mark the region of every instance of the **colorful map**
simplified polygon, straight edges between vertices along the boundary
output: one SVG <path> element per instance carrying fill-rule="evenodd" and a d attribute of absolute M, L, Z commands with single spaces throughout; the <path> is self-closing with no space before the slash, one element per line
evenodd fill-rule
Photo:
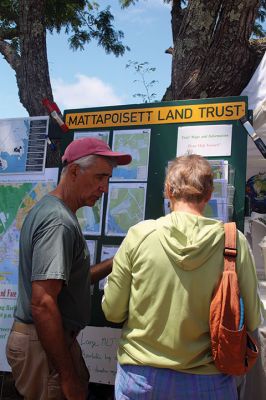
<path fill-rule="evenodd" d="M 114 151 L 127 153 L 132 155 L 132 161 L 129 165 L 123 166 L 119 166 L 113 170 L 112 180 L 147 181 L 148 171 L 149 152 L 150 142 L 150 129 L 139 129 L 135 130 L 128 130 L 114 131 L 113 142 L 112 148 Z"/>
<path fill-rule="evenodd" d="M 125 236 L 129 228 L 144 219 L 145 211 L 146 190 L 147 184 L 145 183 L 111 183 L 109 186 L 109 194 L 108 199 L 105 229 L 105 234 L 108 236 Z"/>
<path fill-rule="evenodd" d="M 23 177 L 23 181 L 8 181 L 0 183 L 0 196 L 1 200 L 0 207 L 0 284 L 17 284 L 18 255 L 19 239 L 20 230 L 25 217 L 28 212 L 38 200 L 40 200 L 45 194 L 54 189 L 57 183 L 57 176 L 50 180 L 49 181 L 45 180 L 45 174 L 42 181 L 31 181 L 30 178 L 25 175 Z"/>
<path fill-rule="evenodd" d="M 86 206 L 79 209 L 76 214 L 83 233 L 83 234 L 88 235 L 101 235 L 102 217 L 103 201 L 103 197 L 92 207 L 88 207 Z"/>

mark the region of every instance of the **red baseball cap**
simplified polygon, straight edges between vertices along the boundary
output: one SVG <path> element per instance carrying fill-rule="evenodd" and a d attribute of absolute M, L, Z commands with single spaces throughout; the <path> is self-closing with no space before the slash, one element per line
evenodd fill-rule
<path fill-rule="evenodd" d="M 76 160 L 89 155 L 98 155 L 108 157 L 114 157 L 118 165 L 126 165 L 130 163 L 132 159 L 131 155 L 123 153 L 117 152 L 113 152 L 106 142 L 95 138 L 81 138 L 71 142 L 67 147 L 62 158 L 62 163 L 70 163 Z"/>

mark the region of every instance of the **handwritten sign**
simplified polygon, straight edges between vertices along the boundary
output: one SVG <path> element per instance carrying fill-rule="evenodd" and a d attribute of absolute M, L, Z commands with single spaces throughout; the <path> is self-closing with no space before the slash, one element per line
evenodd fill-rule
<path fill-rule="evenodd" d="M 232 129 L 232 125 L 202 125 L 200 126 L 183 126 L 178 129 L 177 156 L 188 154 L 197 154 L 203 156 L 231 156 Z"/>
<path fill-rule="evenodd" d="M 6 359 L 5 353 L 5 349 L 8 337 L 13 321 L 13 314 L 15 306 L 17 294 L 17 286 L 10 284 L 0 284 L 0 371 L 10 371 L 10 368 Z"/>
<path fill-rule="evenodd" d="M 87 327 L 78 335 L 78 340 L 81 347 L 84 359 L 90 374 L 90 380 L 91 382 L 114 385 L 117 366 L 117 348 L 121 333 L 120 329 L 101 327 Z"/>

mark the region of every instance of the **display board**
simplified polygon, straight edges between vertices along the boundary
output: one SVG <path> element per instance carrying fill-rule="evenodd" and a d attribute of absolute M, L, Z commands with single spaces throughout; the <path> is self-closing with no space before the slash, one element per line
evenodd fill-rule
<path fill-rule="evenodd" d="M 163 196 L 165 172 L 168 163 L 178 155 L 186 154 L 187 152 L 200 154 L 213 161 L 216 174 L 215 193 L 209 206 L 209 212 L 211 217 L 214 211 L 220 209 L 221 218 L 233 219 L 241 231 L 244 226 L 244 211 L 247 141 L 247 135 L 239 119 L 244 116 L 248 117 L 247 97 L 232 97 L 209 99 L 167 102 L 95 108 L 65 110 L 64 119 L 70 130 L 64 136 L 62 143 L 62 152 L 71 141 L 80 137 L 91 136 L 97 137 L 108 142 L 111 148 L 116 151 L 130 152 L 134 161 L 128 166 L 116 168 L 110 181 L 109 192 L 92 210 L 87 207 L 77 212 L 86 240 L 94 240 L 95 258 L 98 262 L 113 255 L 122 241 L 129 227 L 144 219 L 154 219 L 163 215 L 168 210 Z M 101 310 L 101 300 L 103 293 L 104 281 L 92 289 L 92 326 L 115 326 L 106 321 Z M 230 203 L 225 212 L 221 205 L 221 198 L 223 194 Z"/>

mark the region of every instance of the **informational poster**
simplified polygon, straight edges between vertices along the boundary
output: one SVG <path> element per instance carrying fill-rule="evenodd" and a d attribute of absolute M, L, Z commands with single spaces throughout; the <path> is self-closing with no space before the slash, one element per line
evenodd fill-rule
<path fill-rule="evenodd" d="M 114 257 L 119 247 L 120 246 L 104 245 L 102 246 L 101 255 L 101 261 Z M 99 288 L 100 290 L 104 290 L 104 287 L 107 280 L 107 277 L 103 278 L 105 279 L 100 280 L 99 284 Z"/>
<path fill-rule="evenodd" d="M 130 129 L 126 130 L 113 131 L 113 143 L 112 148 L 114 151 L 127 153 L 132 155 L 132 159 L 131 163 L 125 166 L 118 166 L 114 169 L 113 174 L 111 180 L 142 181 L 147 181 L 148 175 L 149 152 L 150 144 L 150 129 Z"/>
<path fill-rule="evenodd" d="M 0 312 L 0 371 L 10 370 L 5 357 L 5 347 L 8 334 L 13 321 L 13 312 L 17 296 L 18 267 L 19 241 L 20 230 L 25 217 L 31 208 L 46 194 L 56 188 L 58 177 L 58 168 L 46 169 L 44 174 L 32 175 L 9 175 L 0 175 L 0 257 Z"/>
<path fill-rule="evenodd" d="M 121 334 L 121 329 L 94 327 L 87 327 L 81 331 L 78 337 L 79 344 L 80 344 L 85 362 L 90 374 L 90 380 L 91 382 L 114 385 L 117 366 L 117 350 L 119 341 Z"/>
<path fill-rule="evenodd" d="M 105 228 L 105 234 L 108 236 L 125 236 L 129 228 L 134 225 L 143 220 L 145 215 L 146 193 L 147 183 L 110 183 L 109 188 Z"/>
<path fill-rule="evenodd" d="M 11 119 L 4 119 L 0 120 L 0 174 L 36 173 L 44 172 L 48 132 L 49 118 L 48 116 L 42 116 L 40 117 L 17 118 Z"/>
<path fill-rule="evenodd" d="M 224 125 L 209 125 L 187 126 L 182 126 L 178 128 L 177 150 L 176 155 L 179 156 L 187 154 L 197 154 L 203 156 L 209 157 L 224 156 L 231 156 L 232 132 L 232 125 Z"/>

